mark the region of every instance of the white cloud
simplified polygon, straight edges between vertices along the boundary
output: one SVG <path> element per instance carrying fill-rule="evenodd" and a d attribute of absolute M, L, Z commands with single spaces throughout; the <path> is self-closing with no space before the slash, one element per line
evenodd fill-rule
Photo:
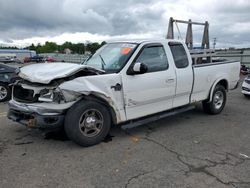
<path fill-rule="evenodd" d="M 83 32 L 80 32 L 76 33 L 65 33 L 57 36 L 51 37 L 47 36 L 43 37 L 33 37 L 25 39 L 18 40 L 14 40 L 10 43 L 8 44 L 12 45 L 16 45 L 20 47 L 27 46 L 33 43 L 34 44 L 39 44 L 37 43 L 43 44 L 47 41 L 56 42 L 57 44 L 61 44 L 65 42 L 66 41 L 70 41 L 73 43 L 77 43 L 81 42 L 84 43 L 90 41 L 90 42 L 94 42 L 111 41 L 119 40 L 132 39 L 137 39 L 156 38 L 162 38 L 165 36 L 158 34 L 160 33 L 151 33 L 153 32 L 148 33 L 138 34 L 118 35 L 111 36 L 109 35 L 102 35 L 94 34 Z M 0 40 L 0 44 L 5 42 Z"/>
<path fill-rule="evenodd" d="M 24 46 L 33 43 L 43 43 L 46 41 L 53 41 L 58 43 L 62 43 L 66 41 L 77 42 L 111 40 L 109 39 L 160 37 L 165 36 L 167 31 L 167 26 L 169 17 L 173 17 L 179 19 L 198 21 L 203 22 L 207 20 L 210 24 L 210 38 L 217 37 L 218 41 L 218 46 L 230 46 L 242 44 L 245 46 L 250 45 L 250 24 L 249 20 L 250 14 L 250 0 L 223 0 L 219 1 L 213 0 L 205 0 L 201 1 L 193 0 L 139 0 L 135 1 L 131 0 L 93 0 L 89 1 L 75 0 L 34 0 L 9 0 L 0 2 L 0 39 L 1 43 Z M 201 39 L 202 31 L 202 27 L 194 27 L 194 39 L 196 44 Z M 186 25 L 179 25 L 184 37 L 186 30 Z"/>

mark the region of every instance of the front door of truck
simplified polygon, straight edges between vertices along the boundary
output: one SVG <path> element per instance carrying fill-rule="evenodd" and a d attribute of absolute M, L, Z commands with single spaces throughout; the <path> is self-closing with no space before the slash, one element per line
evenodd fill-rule
<path fill-rule="evenodd" d="M 142 63 L 146 65 L 148 69 L 146 73 L 142 74 L 138 74 L 130 75 L 126 74 L 122 77 L 125 102 L 125 107 L 127 119 L 133 119 L 159 112 L 172 108 L 173 102 L 173 98 L 175 94 L 175 90 L 176 80 L 175 73 L 172 66 L 169 66 L 168 59 L 166 55 L 165 49 L 163 45 L 159 43 L 155 44 L 147 44 L 142 47 L 138 54 L 133 61 L 129 69 L 136 63 L 138 62 Z"/>

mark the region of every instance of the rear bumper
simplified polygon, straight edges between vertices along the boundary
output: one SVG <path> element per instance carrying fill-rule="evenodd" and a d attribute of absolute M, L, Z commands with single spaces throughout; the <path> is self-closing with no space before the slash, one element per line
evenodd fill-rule
<path fill-rule="evenodd" d="M 65 114 L 67 110 L 67 109 L 71 107 L 73 103 L 62 104 L 36 103 L 30 104 L 20 103 L 13 100 L 11 100 L 10 102 L 9 100 L 9 105 L 8 118 L 14 121 L 31 128 L 51 129 L 58 128 L 63 126 Z"/>

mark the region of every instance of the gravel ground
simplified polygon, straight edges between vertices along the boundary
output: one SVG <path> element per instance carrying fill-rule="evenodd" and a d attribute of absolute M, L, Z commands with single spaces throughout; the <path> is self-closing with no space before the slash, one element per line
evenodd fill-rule
<path fill-rule="evenodd" d="M 29 130 L 21 125 L 11 122 L 6 118 L 7 104 L 0 104 L 0 187 L 8 188 L 22 187 L 26 188 L 43 187 L 91 187 L 145 187 L 195 187 L 211 187 L 215 188 L 232 187 L 250 188 L 250 138 L 250 113 L 249 109 L 250 99 L 245 98 L 238 89 L 229 93 L 226 107 L 220 115 L 212 116 L 203 113 L 200 105 L 194 110 L 164 119 L 126 131 L 124 131 L 118 127 L 113 128 L 108 138 L 100 144 L 89 148 L 83 148 L 66 139 L 63 135 L 55 134 L 45 135 L 37 130 Z"/>

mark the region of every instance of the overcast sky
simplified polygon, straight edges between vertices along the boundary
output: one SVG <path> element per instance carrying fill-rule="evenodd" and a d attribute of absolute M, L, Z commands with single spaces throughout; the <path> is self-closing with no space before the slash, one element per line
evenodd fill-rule
<path fill-rule="evenodd" d="M 24 46 L 31 44 L 43 43 L 46 41 L 53 41 L 60 44 L 66 41 L 70 41 L 75 43 L 88 41 L 95 42 L 107 41 L 120 39 L 141 38 L 152 38 L 165 37 L 167 30 L 169 17 L 186 20 L 190 19 L 201 22 L 208 21 L 210 25 L 210 42 L 215 36 L 217 39 L 217 47 L 227 47 L 231 46 L 240 47 L 250 47 L 250 0 L 147 0 L 49 0 L 0 0 L 0 44 Z M 202 36 L 203 28 L 199 26 L 193 27 L 196 46 L 198 46 Z M 186 25 L 179 25 L 181 32 L 181 36 L 185 39 Z"/>

